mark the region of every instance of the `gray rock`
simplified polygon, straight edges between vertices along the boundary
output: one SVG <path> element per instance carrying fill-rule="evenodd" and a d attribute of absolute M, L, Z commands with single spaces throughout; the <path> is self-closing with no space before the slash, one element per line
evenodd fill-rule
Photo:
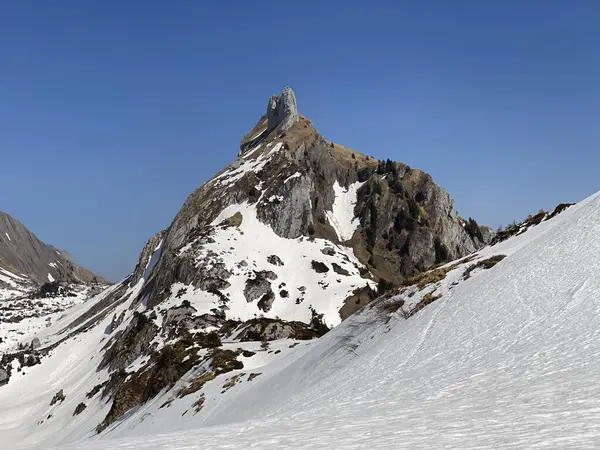
<path fill-rule="evenodd" d="M 490 243 L 495 236 L 497 234 L 488 227 L 484 226 L 481 226 L 480 229 L 482 233 L 483 241 L 480 245 L 486 245 Z"/>
<path fill-rule="evenodd" d="M 263 297 L 264 295 L 269 294 L 273 294 L 270 281 L 262 276 L 258 275 L 253 279 L 248 279 L 245 284 L 244 295 L 248 303 L 252 302 Z"/>
<path fill-rule="evenodd" d="M 62 389 L 56 393 L 52 399 L 50 403 L 50 406 L 52 406 L 60 402 L 61 404 L 66 398 L 66 397 Z"/>
<path fill-rule="evenodd" d="M 275 280 L 278 278 L 276 274 L 272 271 L 258 271 L 260 272 L 256 272 L 257 276 L 270 280 Z"/>
<path fill-rule="evenodd" d="M 267 257 L 267 262 L 273 265 L 279 266 L 283 266 L 284 264 L 282 260 L 276 255 L 271 255 Z"/>
<path fill-rule="evenodd" d="M 332 263 L 332 267 L 335 273 L 345 276 L 349 276 L 350 274 L 348 271 L 336 263 L 334 263 L 336 262 Z"/>
<path fill-rule="evenodd" d="M 150 261 L 150 259 L 158 246 L 164 238 L 166 234 L 166 230 L 162 230 L 148 240 L 141 253 L 138 263 L 135 268 L 131 284 L 134 285 L 145 275 L 148 276 L 149 274 L 148 268 Z"/>
<path fill-rule="evenodd" d="M 84 403 L 79 403 L 76 408 L 73 414 L 73 416 L 79 415 L 82 412 L 86 409 L 86 404 Z"/>
<path fill-rule="evenodd" d="M 99 365 L 99 370 L 108 367 L 110 371 L 125 369 L 130 364 L 143 354 L 147 354 L 150 349 L 151 343 L 158 331 L 156 326 L 153 321 L 143 314 L 135 312 L 133 318 L 124 331 L 120 331 L 111 339 L 107 345 L 107 349 Z"/>
<path fill-rule="evenodd" d="M 273 292 L 271 291 L 266 293 L 265 293 L 257 303 L 257 307 L 264 312 L 269 312 L 275 300 L 275 296 Z"/>
<path fill-rule="evenodd" d="M 180 306 L 168 309 L 165 314 L 164 325 L 166 326 L 178 323 L 187 318 L 194 315 L 198 311 L 191 306 Z"/>
<path fill-rule="evenodd" d="M 34 349 L 38 349 L 41 345 L 40 339 L 36 337 L 31 341 L 30 348 L 36 350 Z"/>
<path fill-rule="evenodd" d="M 311 339 L 320 336 L 319 332 L 307 324 L 295 321 L 290 322 L 271 318 L 256 318 L 245 322 L 238 330 L 233 338 L 240 341 L 269 341 L 283 339 Z"/>
<path fill-rule="evenodd" d="M 319 261 L 312 260 L 314 261 L 311 262 L 311 266 L 314 271 L 318 273 L 325 273 L 329 271 L 329 267 L 325 264 Z"/>
<path fill-rule="evenodd" d="M 239 227 L 241 224 L 243 220 L 243 216 L 240 212 L 236 212 L 235 214 L 228 218 L 222 221 L 219 225 L 223 227 Z"/>
<path fill-rule="evenodd" d="M 123 321 L 124 319 L 125 312 L 123 311 L 118 317 L 115 313 L 112 318 L 111 322 L 107 328 L 106 333 L 106 334 L 110 334 L 118 328 Z"/>
<path fill-rule="evenodd" d="M 8 383 L 9 379 L 9 374 L 7 371 L 7 370 L 0 368 L 0 386 L 4 385 L 4 384 Z"/>
<path fill-rule="evenodd" d="M 322 249 L 321 248 L 321 253 L 328 256 L 334 256 L 336 252 L 335 252 L 334 248 L 330 247 L 326 247 Z"/>
<path fill-rule="evenodd" d="M 267 109 L 267 131 L 270 132 L 278 127 L 278 131 L 287 131 L 293 124 L 299 120 L 299 116 L 294 91 L 287 86 L 280 95 L 274 95 L 270 98 Z"/>

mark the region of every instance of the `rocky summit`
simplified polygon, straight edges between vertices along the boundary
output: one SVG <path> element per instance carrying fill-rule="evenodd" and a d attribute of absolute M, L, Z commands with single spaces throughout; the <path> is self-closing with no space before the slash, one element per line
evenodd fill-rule
<path fill-rule="evenodd" d="M 488 243 L 493 236 L 489 229 L 457 216 L 451 196 L 426 173 L 399 162 L 379 160 L 326 139 L 298 109 L 294 92 L 289 88 L 269 99 L 266 112 L 242 139 L 237 159 L 191 193 L 169 227 L 153 236 L 143 249 L 136 267 L 127 279 L 103 291 L 67 316 L 49 319 L 45 331 L 38 333 L 35 351 L 31 345 L 3 356 L 0 375 L 9 386 L 25 376 L 31 366 L 67 356 L 83 361 L 68 377 L 79 380 L 76 388 L 65 381 L 57 401 L 49 397 L 40 423 L 47 423 L 67 405 L 85 427 L 74 433 L 107 433 L 143 405 L 151 404 L 168 392 L 158 409 L 166 409 L 192 393 L 196 401 L 182 414 L 196 415 L 212 401 L 203 393 L 219 379 L 224 393 L 244 379 L 254 380 L 260 373 L 238 371 L 255 365 L 257 351 L 276 356 L 324 334 L 377 297 L 411 282 L 421 273 L 470 254 Z M 20 274 L 26 271 L 34 279 L 90 279 L 94 276 L 64 259 L 61 253 L 34 240 L 17 224 L 5 218 L 2 233 L 19 242 L 32 241 L 21 246 L 1 240 L 9 266 Z M 271 350 L 270 342 L 295 339 L 288 347 Z M 29 246 L 42 257 L 29 258 Z M 222 380 L 224 374 L 235 371 L 233 377 Z M 60 426 L 73 427 L 63 420 Z"/>
<path fill-rule="evenodd" d="M 329 325 L 335 325 L 354 308 L 344 304 L 349 301 L 359 304 L 378 282 L 394 285 L 435 265 L 469 254 L 486 243 L 491 234 L 476 225 L 470 228 L 457 216 L 452 199 L 427 173 L 398 162 L 380 161 L 324 139 L 307 118 L 298 115 L 294 92 L 287 87 L 281 95 L 271 97 L 266 113 L 243 139 L 239 158 L 191 194 L 169 228 L 153 238 L 144 251 L 133 280 L 145 279 L 137 300 L 151 307 L 173 305 L 185 299 L 216 319 L 249 319 L 257 315 L 293 320 L 310 321 L 314 310 Z M 140 276 L 143 267 L 147 276 Z"/>

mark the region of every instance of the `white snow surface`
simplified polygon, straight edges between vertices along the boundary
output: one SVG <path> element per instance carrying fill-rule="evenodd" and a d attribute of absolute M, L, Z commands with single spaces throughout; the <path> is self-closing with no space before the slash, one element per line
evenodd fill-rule
<path fill-rule="evenodd" d="M 351 239 L 359 223 L 358 219 L 354 216 L 354 210 L 357 200 L 357 191 L 363 183 L 357 182 L 350 185 L 347 189 L 342 187 L 336 180 L 333 186 L 335 194 L 335 199 L 332 207 L 332 211 L 325 211 L 327 219 L 336 232 L 338 237 L 342 242 Z"/>
<path fill-rule="evenodd" d="M 449 272 L 444 280 L 413 294 L 410 303 L 434 291 L 440 298 L 406 320 L 399 313 L 385 313 L 379 302 L 363 309 L 317 341 L 304 343 L 290 350 L 287 340 L 273 343 L 281 354 L 263 352 L 243 360 L 247 367 L 221 376 L 203 387 L 207 405 L 197 414 L 182 414 L 198 396 L 179 398 L 169 407 L 159 409 L 160 404 L 173 395 L 171 390 L 137 409 L 100 435 L 93 434 L 93 427 L 102 420 L 109 408 L 97 396 L 88 401 L 82 395 L 107 375 L 95 371 L 105 339 L 104 330 L 110 319 L 58 346 L 45 361 L 0 389 L 0 445 L 9 448 L 47 448 L 100 450 L 293 448 L 372 449 L 592 449 L 600 444 L 600 248 L 600 195 L 595 195 L 519 236 L 478 252 L 477 261 L 501 254 L 508 256 L 491 269 L 473 271 L 469 279 L 463 280 L 464 269 L 477 260 L 468 262 Z M 67 397 L 64 403 L 49 407 L 51 396 L 62 387 Z M 222 394 L 224 382 L 237 373 L 241 379 Z M 89 406 L 78 416 L 71 415 L 80 400 Z M 53 342 L 52 333 L 60 329 L 59 323 L 48 330 L 44 341 Z M 100 297 L 88 305 L 77 306 L 74 315 L 100 301 Z M 261 372 L 260 377 L 248 382 L 249 372 Z M 388 300 L 408 299 L 408 291 Z M 131 313 L 126 302 L 117 310 Z"/>
<path fill-rule="evenodd" d="M 50 282 L 54 282 L 55 280 L 53 276 L 49 273 L 48 272 L 47 277 L 48 281 Z"/>
<path fill-rule="evenodd" d="M 0 304 L 5 311 L 11 311 L 14 316 L 20 316 L 21 320 L 17 322 L 6 321 L 0 320 L 0 354 L 11 351 L 19 344 L 29 344 L 32 338 L 58 320 L 61 316 L 65 316 L 65 310 L 85 301 L 89 295 L 89 288 L 85 286 L 71 286 L 74 296 L 44 298 L 36 301 L 31 305 L 22 297 L 35 291 L 35 287 L 24 285 L 15 285 L 13 291 L 0 289 Z"/>
<path fill-rule="evenodd" d="M 5 232 L 5 234 L 9 240 L 9 241 L 13 241 L 12 240 L 7 232 Z"/>
<path fill-rule="evenodd" d="M 361 265 L 350 248 L 339 246 L 334 247 L 335 254 L 331 256 L 323 254 L 321 250 L 333 244 L 323 239 L 288 239 L 280 237 L 268 226 L 258 219 L 254 205 L 244 203 L 227 206 L 213 222 L 214 227 L 238 212 L 243 215 L 240 227 L 216 227 L 213 242 L 205 245 L 195 257 L 205 263 L 208 257 L 212 265 L 222 261 L 233 275 L 226 280 L 232 285 L 221 291 L 229 297 L 227 317 L 247 320 L 264 313 L 257 306 L 258 300 L 248 303 L 243 293 L 246 280 L 254 277 L 253 271 L 273 271 L 278 277 L 270 283 L 276 298 L 271 309 L 265 316 L 278 317 L 284 320 L 298 320 L 308 323 L 312 317 L 309 306 L 315 308 L 329 326 L 340 323 L 339 310 L 347 297 L 351 295 L 354 289 L 373 283 L 361 277 L 358 269 Z M 178 283 L 171 288 L 172 296 L 160 305 L 161 309 L 180 305 L 185 299 L 200 313 L 207 312 L 219 306 L 219 298 L 211 293 Z M 310 266 L 313 260 L 326 264 L 330 270 L 326 273 L 318 273 Z M 278 256 L 285 265 L 279 266 L 268 263 L 267 258 L 272 255 Z M 333 262 L 348 272 L 348 276 L 337 274 L 333 269 Z M 279 296 L 282 289 L 290 294 L 287 298 Z M 248 266 L 240 266 L 240 261 L 245 261 Z M 178 294 L 181 290 L 186 290 L 185 295 Z M 185 251 L 192 251 L 190 244 Z"/>

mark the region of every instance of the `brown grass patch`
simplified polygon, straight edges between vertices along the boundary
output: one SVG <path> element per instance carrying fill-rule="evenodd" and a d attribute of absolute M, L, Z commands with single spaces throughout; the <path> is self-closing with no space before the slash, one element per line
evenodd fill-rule
<path fill-rule="evenodd" d="M 251 373 L 248 378 L 248 381 L 251 381 L 262 374 L 263 373 Z"/>
<path fill-rule="evenodd" d="M 487 269 L 495 266 L 499 262 L 503 260 L 507 255 L 498 254 L 500 255 L 495 255 L 487 259 L 478 262 L 468 267 L 465 271 L 463 275 L 463 279 L 466 280 L 471 277 L 471 272 L 478 268 Z"/>
<path fill-rule="evenodd" d="M 180 398 L 184 397 L 188 395 L 196 392 L 201 389 L 206 383 L 212 380 L 216 377 L 215 373 L 211 371 L 207 371 L 191 381 L 190 382 L 187 387 L 181 389 L 177 392 L 177 396 Z"/>
<path fill-rule="evenodd" d="M 239 369 L 243 369 L 243 363 L 237 360 L 238 353 L 234 351 L 226 349 L 217 348 L 213 350 L 211 366 L 217 375 Z"/>
<path fill-rule="evenodd" d="M 223 389 L 227 390 L 234 386 L 239 378 L 242 376 L 246 375 L 242 373 L 243 374 L 238 374 L 231 377 L 227 380 L 226 381 L 223 386 Z"/>
<path fill-rule="evenodd" d="M 415 306 L 411 311 L 409 315 L 409 317 L 415 314 L 430 304 L 442 297 L 442 295 L 435 295 L 432 293 L 426 293 L 422 298 Z"/>
<path fill-rule="evenodd" d="M 392 314 L 398 311 L 405 304 L 404 300 L 397 298 L 399 299 L 396 299 L 379 304 L 379 310 L 388 314 Z"/>
<path fill-rule="evenodd" d="M 194 402 L 192 406 L 195 408 L 195 413 L 198 413 L 203 408 L 205 401 L 205 395 L 203 394 L 201 394 L 199 398 Z"/>
<path fill-rule="evenodd" d="M 438 267 L 410 278 L 405 279 L 402 283 L 403 287 L 417 286 L 421 290 L 428 285 L 439 282 L 446 277 L 447 273 L 455 269 L 459 266 L 468 262 L 475 258 L 478 254 L 473 254 L 459 260 L 447 267 Z"/>
<path fill-rule="evenodd" d="M 349 165 L 353 165 L 356 163 L 359 168 L 377 168 L 379 162 L 375 159 L 371 158 L 364 154 L 353 150 L 339 144 L 333 143 L 333 147 L 330 147 L 330 152 L 334 159 L 344 166 Z"/>

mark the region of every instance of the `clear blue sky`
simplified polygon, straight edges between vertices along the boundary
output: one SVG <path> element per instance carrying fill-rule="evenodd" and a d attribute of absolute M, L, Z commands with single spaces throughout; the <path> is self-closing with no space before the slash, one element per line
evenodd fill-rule
<path fill-rule="evenodd" d="M 0 208 L 23 222 L 43 240 L 71 252 L 76 261 L 116 281 L 132 270 L 145 240 L 169 224 L 188 194 L 236 157 L 240 139 L 263 113 L 269 96 L 289 84 L 296 92 L 299 108 L 327 138 L 382 159 L 388 157 L 428 171 L 454 197 L 459 213 L 495 227 L 564 201 L 577 201 L 600 189 L 600 3 L 591 1 L 327 1 L 284 2 L 280 1 L 93 1 L 34 0 L 3 2 L 0 14 Z"/>

